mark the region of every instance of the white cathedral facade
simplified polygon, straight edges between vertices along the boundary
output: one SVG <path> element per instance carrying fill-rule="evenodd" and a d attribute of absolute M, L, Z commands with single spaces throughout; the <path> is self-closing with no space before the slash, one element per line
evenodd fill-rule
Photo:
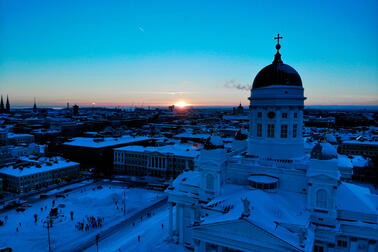
<path fill-rule="evenodd" d="M 278 43 L 274 61 L 258 73 L 253 83 L 250 100 L 250 123 L 248 140 L 243 140 L 242 136 L 235 136 L 233 152 L 227 153 L 217 137 L 211 137 L 202 152 L 194 170 L 185 172 L 176 178 L 167 190 L 169 206 L 169 235 L 172 240 L 184 246 L 201 252 L 208 251 L 224 252 L 229 251 L 312 251 L 320 252 L 355 251 L 378 252 L 378 216 L 377 212 L 378 197 L 366 188 L 344 181 L 338 163 L 336 150 L 329 143 L 321 142 L 316 145 L 310 155 L 305 153 L 302 135 L 304 92 L 299 74 L 291 67 L 282 62 Z"/>

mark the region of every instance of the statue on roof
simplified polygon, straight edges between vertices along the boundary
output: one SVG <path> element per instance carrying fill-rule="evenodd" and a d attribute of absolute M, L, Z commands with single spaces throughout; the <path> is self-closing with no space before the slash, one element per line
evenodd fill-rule
<path fill-rule="evenodd" d="M 244 208 L 242 214 L 241 218 L 242 217 L 248 217 L 250 214 L 250 200 L 249 202 L 248 198 L 244 198 L 244 200 L 242 197 L 241 201 L 243 202 L 243 206 Z"/>

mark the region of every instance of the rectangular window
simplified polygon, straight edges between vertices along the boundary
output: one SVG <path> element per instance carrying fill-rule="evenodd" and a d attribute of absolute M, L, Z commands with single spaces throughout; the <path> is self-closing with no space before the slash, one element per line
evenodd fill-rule
<path fill-rule="evenodd" d="M 271 138 L 274 138 L 274 131 L 275 125 L 273 124 L 268 124 L 268 127 L 267 136 Z"/>
<path fill-rule="evenodd" d="M 287 113 L 282 113 L 282 118 L 287 118 Z"/>
<path fill-rule="evenodd" d="M 260 137 L 262 136 L 262 124 L 257 124 L 257 136 Z"/>
<path fill-rule="evenodd" d="M 314 247 L 314 252 L 324 252 L 324 247 L 316 245 Z"/>
<path fill-rule="evenodd" d="M 287 124 L 283 124 L 282 126 L 281 124 L 281 138 L 287 138 L 288 135 L 287 132 L 288 134 L 287 129 L 288 128 Z"/>
<path fill-rule="evenodd" d="M 294 124 L 293 127 L 293 138 L 296 138 L 297 136 L 297 124 Z"/>
<path fill-rule="evenodd" d="M 339 247 L 347 247 L 347 241 L 343 240 L 338 240 L 337 245 Z"/>
<path fill-rule="evenodd" d="M 262 118 L 262 112 L 258 112 L 258 118 Z"/>
<path fill-rule="evenodd" d="M 297 112 L 294 113 L 294 118 L 297 118 Z"/>

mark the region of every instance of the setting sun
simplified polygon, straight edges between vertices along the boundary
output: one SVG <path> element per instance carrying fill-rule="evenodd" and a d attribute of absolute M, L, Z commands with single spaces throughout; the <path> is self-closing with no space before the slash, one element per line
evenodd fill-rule
<path fill-rule="evenodd" d="M 188 104 L 184 101 L 180 101 L 175 104 L 174 105 L 180 108 L 183 108 L 188 106 L 190 104 Z"/>

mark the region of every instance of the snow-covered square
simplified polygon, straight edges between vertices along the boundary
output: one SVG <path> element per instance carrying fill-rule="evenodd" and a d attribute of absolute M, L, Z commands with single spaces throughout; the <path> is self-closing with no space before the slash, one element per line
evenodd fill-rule
<path fill-rule="evenodd" d="M 4 225 L 0 227 L 0 248 L 10 247 L 15 251 L 49 251 L 48 236 L 48 231 L 50 232 L 51 248 L 55 251 L 69 251 L 80 250 L 95 244 L 96 234 L 108 232 L 118 224 L 125 221 L 131 217 L 133 218 L 141 211 L 157 202 L 162 201 L 165 197 L 163 193 L 139 188 L 129 188 L 122 183 L 114 182 L 97 182 L 77 188 L 65 193 L 53 194 L 44 199 L 33 201 L 33 203 L 22 212 L 15 209 L 0 212 L 0 220 L 4 220 Z M 48 230 L 46 220 L 52 208 L 57 208 L 57 215 L 54 219 L 52 227 Z M 126 207 L 124 211 L 124 204 Z"/>

